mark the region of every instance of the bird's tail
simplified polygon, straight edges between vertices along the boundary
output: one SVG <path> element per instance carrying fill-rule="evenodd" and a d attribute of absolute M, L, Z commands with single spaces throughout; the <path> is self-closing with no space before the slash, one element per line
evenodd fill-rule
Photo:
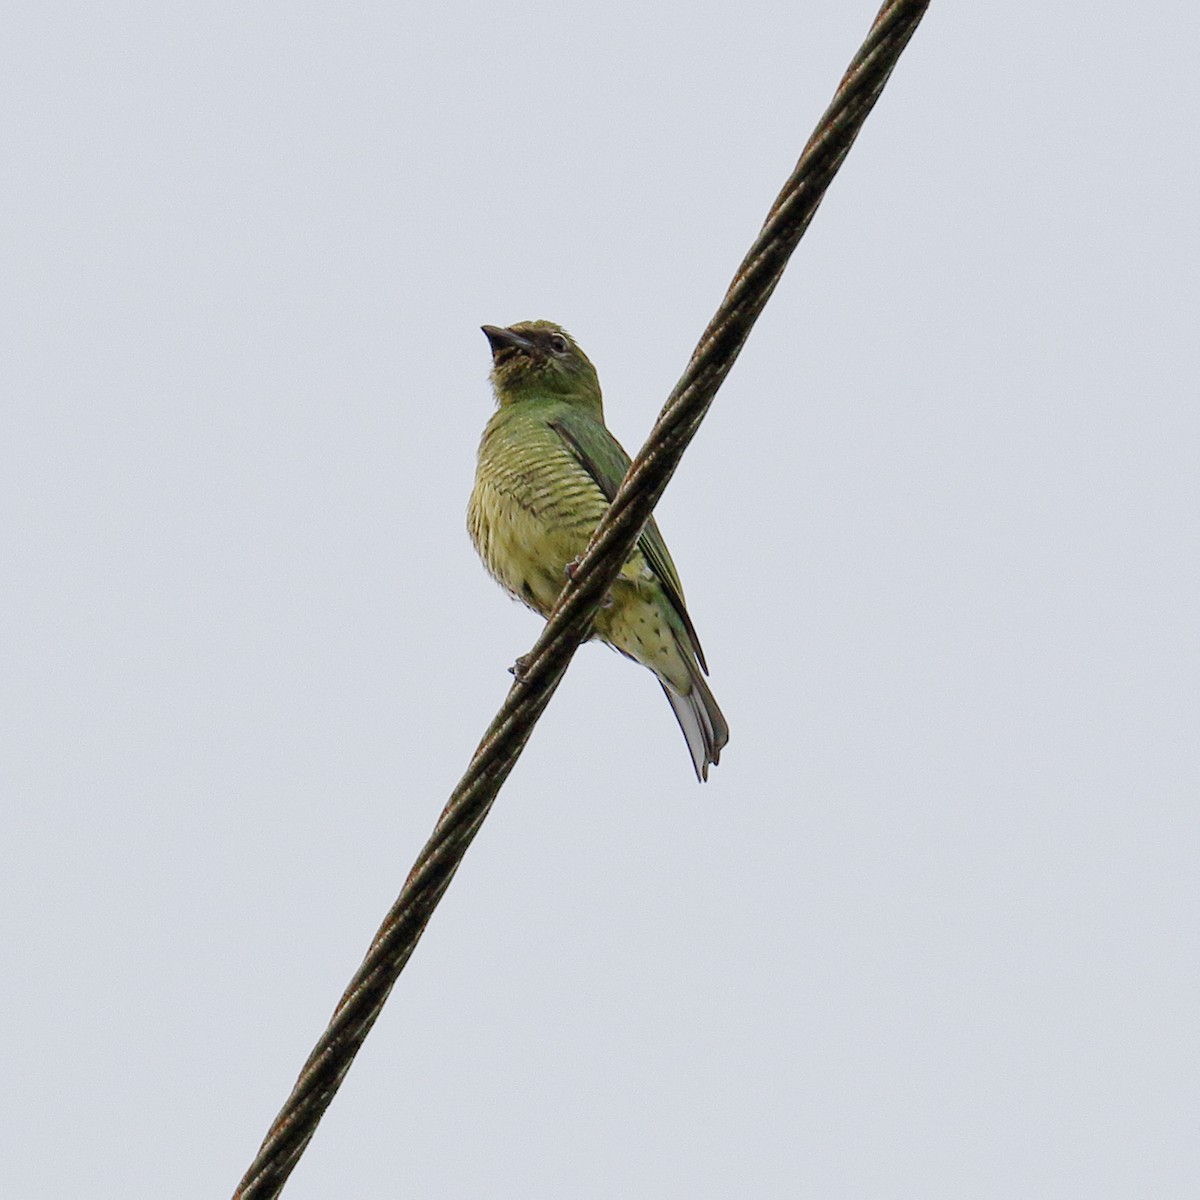
<path fill-rule="evenodd" d="M 685 737 L 698 779 L 702 782 L 707 780 L 708 766 L 718 764 L 721 749 L 727 744 L 729 736 L 728 725 L 698 665 L 690 662 L 691 691 L 683 696 L 663 681 L 662 686 Z"/>

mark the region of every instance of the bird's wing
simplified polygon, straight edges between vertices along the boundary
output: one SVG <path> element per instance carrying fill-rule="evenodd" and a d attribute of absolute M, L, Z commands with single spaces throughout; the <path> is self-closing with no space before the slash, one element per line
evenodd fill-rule
<path fill-rule="evenodd" d="M 549 420 L 549 425 L 562 439 L 611 503 L 630 465 L 629 457 L 607 428 L 585 413 L 565 408 Z M 658 581 L 680 622 L 703 670 L 707 675 L 707 666 L 698 637 L 687 612 L 677 571 L 655 520 L 651 515 L 639 539 L 638 547 Z"/>

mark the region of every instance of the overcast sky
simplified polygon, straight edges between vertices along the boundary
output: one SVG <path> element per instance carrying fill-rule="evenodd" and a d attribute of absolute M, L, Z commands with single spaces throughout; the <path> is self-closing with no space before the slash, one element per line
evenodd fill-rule
<path fill-rule="evenodd" d="M 581 650 L 296 1173 L 288 1199 L 319 1198 L 1180 1197 L 1200 1190 L 1200 786 L 1197 591 L 1199 337 L 1196 4 L 934 2 L 658 510 L 733 733 L 720 767 L 699 787 L 668 706 L 650 675 L 598 645 Z M 225 1196 L 234 1189 L 499 702 L 539 623 L 485 577 L 463 524 L 479 434 L 492 408 L 483 324 L 546 317 L 568 326 L 600 369 L 610 426 L 631 452 L 639 446 L 874 14 L 874 0 L 765 4 L 213 4 L 21 4 L 0 46 L 0 126 L 3 130 L 0 689 L 2 720 L 0 1194 L 13 1199 Z"/>

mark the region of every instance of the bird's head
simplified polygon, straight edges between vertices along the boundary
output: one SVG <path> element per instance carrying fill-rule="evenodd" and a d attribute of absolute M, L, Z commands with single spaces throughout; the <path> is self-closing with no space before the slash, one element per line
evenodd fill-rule
<path fill-rule="evenodd" d="M 562 399 L 601 408 L 601 392 L 595 368 L 570 335 L 558 325 L 542 320 L 520 323 L 504 328 L 487 325 L 481 327 L 491 346 L 493 361 L 491 379 L 498 402 L 502 405 L 540 397 Z"/>

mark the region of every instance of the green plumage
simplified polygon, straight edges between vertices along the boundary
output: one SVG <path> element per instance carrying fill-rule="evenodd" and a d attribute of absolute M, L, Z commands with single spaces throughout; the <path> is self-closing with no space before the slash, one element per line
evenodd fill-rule
<path fill-rule="evenodd" d="M 539 320 L 502 329 L 484 326 L 493 350 L 492 381 L 499 407 L 484 430 L 468 513 L 470 535 L 487 569 L 511 594 L 541 614 L 547 616 L 565 582 L 567 567 L 581 555 L 629 466 L 629 458 L 604 424 L 601 392 L 594 367 L 564 329 Z M 678 574 L 653 517 L 594 620 L 594 633 L 622 653 L 648 667 L 660 681 L 686 737 L 697 775 L 703 781 L 728 739 L 728 727 L 703 677 L 707 669 L 696 633 L 687 613 Z"/>

